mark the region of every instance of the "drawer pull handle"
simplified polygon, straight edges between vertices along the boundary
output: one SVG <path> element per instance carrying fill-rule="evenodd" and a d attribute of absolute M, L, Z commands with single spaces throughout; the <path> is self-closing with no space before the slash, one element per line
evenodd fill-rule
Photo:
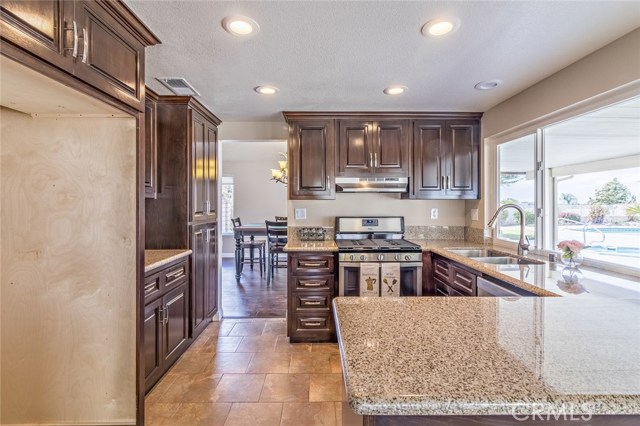
<path fill-rule="evenodd" d="M 169 279 L 175 279 L 179 277 L 184 275 L 184 269 L 181 268 L 179 269 L 166 274 L 166 278 Z"/>
<path fill-rule="evenodd" d="M 306 282 L 301 282 L 302 285 L 306 287 L 319 287 L 323 285 L 323 282 L 317 281 L 310 281 Z"/>
<path fill-rule="evenodd" d="M 324 262 L 301 262 L 301 266 L 308 267 L 319 267 L 324 265 L 326 263 Z"/>
<path fill-rule="evenodd" d="M 304 325 L 309 326 L 321 326 L 321 323 L 319 322 L 305 322 Z"/>
<path fill-rule="evenodd" d="M 324 303 L 321 301 L 303 301 L 303 304 L 306 305 L 320 305 Z"/>

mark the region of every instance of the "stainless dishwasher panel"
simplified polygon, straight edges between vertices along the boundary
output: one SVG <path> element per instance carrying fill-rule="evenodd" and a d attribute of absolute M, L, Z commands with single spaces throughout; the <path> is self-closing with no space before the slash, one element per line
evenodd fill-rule
<path fill-rule="evenodd" d="M 518 290 L 507 287 L 507 285 L 501 285 L 493 282 L 481 277 L 477 277 L 476 284 L 478 297 L 518 297 L 535 296 L 525 290 L 518 291 Z"/>

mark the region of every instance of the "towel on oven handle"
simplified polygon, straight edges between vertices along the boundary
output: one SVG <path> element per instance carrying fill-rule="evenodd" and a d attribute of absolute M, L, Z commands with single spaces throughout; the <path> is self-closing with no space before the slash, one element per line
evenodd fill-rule
<path fill-rule="evenodd" d="M 386 297 L 400 297 L 400 263 L 382 263 L 381 270 L 381 281 L 380 286 L 381 296 Z"/>
<path fill-rule="evenodd" d="M 378 297 L 380 294 L 380 264 L 376 263 L 360 263 L 360 297 Z"/>

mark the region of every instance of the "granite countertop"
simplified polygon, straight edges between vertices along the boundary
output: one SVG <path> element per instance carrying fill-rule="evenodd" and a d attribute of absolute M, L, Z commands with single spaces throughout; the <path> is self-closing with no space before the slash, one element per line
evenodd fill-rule
<path fill-rule="evenodd" d="M 338 248 L 334 240 L 313 241 L 309 241 L 295 240 L 289 239 L 288 243 L 285 245 L 284 250 L 286 252 L 303 252 L 307 251 L 330 252 L 337 252 Z"/>
<path fill-rule="evenodd" d="M 145 273 L 165 265 L 173 261 L 191 254 L 193 250 L 187 249 L 167 249 L 163 250 L 145 250 Z"/>
<path fill-rule="evenodd" d="M 515 255 L 514 251 L 500 247 L 485 245 L 458 240 L 418 240 L 412 239 L 411 241 L 421 246 L 424 251 L 430 251 L 470 267 L 482 273 L 504 281 L 524 289 L 540 296 L 557 296 L 585 298 L 600 297 L 625 298 L 640 298 L 640 277 L 620 274 L 596 268 L 581 266 L 580 270 L 583 276 L 577 285 L 568 285 L 562 278 L 563 263 L 548 262 L 544 257 L 532 255 L 526 256 L 543 264 L 516 265 L 500 265 L 483 263 L 474 261 L 465 256 L 459 255 L 451 252 L 446 249 L 475 247 L 495 250 Z"/>
<path fill-rule="evenodd" d="M 568 298 L 445 298 L 441 297 L 371 298 L 338 297 L 333 301 L 348 404 L 359 415 L 507 415 L 557 412 L 571 409 L 576 414 L 640 414 L 640 300 L 601 298 L 582 299 Z"/>

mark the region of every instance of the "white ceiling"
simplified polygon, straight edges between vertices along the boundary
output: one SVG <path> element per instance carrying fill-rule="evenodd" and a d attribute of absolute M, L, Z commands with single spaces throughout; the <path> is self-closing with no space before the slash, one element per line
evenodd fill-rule
<path fill-rule="evenodd" d="M 154 77 L 185 77 L 201 94 L 201 101 L 224 121 L 282 120 L 281 110 L 376 110 L 485 111 L 581 58 L 640 26 L 640 2 L 590 1 L 458 1 L 182 1 L 124 0 L 161 40 L 162 44 L 147 49 L 147 85 L 162 94 L 170 94 Z M 420 32 L 423 23 L 444 14 L 454 15 L 462 19 L 459 30 L 440 39 L 425 39 Z M 247 15 L 259 23 L 261 32 L 249 38 L 238 38 L 225 32 L 219 23 L 229 15 Z M 477 82 L 499 78 L 505 83 L 492 91 L 479 91 L 472 88 Z M 398 97 L 385 96 L 381 90 L 391 84 L 408 85 L 408 92 Z M 273 84 L 281 90 L 273 97 L 260 96 L 253 91 L 254 86 Z"/>

